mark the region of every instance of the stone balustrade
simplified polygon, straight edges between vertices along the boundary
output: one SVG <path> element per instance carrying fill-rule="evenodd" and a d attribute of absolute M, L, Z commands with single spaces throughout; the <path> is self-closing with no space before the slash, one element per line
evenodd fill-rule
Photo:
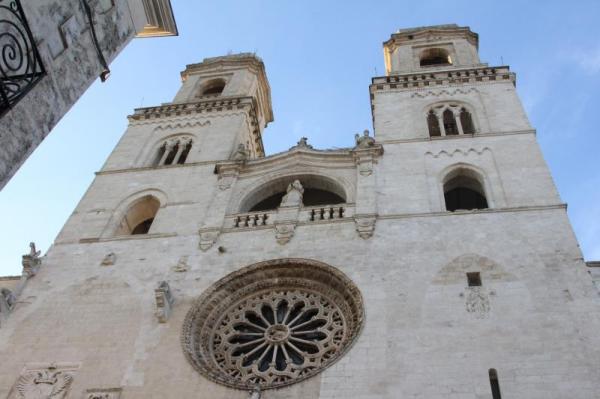
<path fill-rule="evenodd" d="M 346 210 L 346 205 L 324 205 L 322 206 L 316 206 L 302 209 L 301 221 L 310 221 L 308 222 L 317 221 L 330 220 L 337 219 L 341 219 L 348 216 Z"/>
<path fill-rule="evenodd" d="M 228 218 L 229 219 L 228 227 L 235 228 L 250 228 L 269 225 L 273 224 L 273 216 L 276 211 L 263 211 L 259 212 L 255 212 L 233 215 Z"/>

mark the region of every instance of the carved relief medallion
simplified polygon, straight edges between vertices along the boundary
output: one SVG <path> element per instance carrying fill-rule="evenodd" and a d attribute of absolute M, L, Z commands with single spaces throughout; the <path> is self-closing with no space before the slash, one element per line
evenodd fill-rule
<path fill-rule="evenodd" d="M 61 399 L 66 397 L 72 383 L 73 377 L 73 370 L 58 368 L 54 366 L 50 366 L 46 368 L 34 369 L 26 369 L 17 380 L 13 394 L 8 398 L 31 399 Z"/>
<path fill-rule="evenodd" d="M 363 316 L 362 300 L 357 288 L 350 280 L 334 268 L 317 262 L 300 259 L 284 259 L 260 263 L 241 270 L 226 277 L 218 282 L 199 298 L 186 317 L 182 339 L 184 349 L 191 363 L 205 376 L 219 383 L 242 389 L 268 389 L 288 385 L 317 374 L 347 351 L 361 327 Z"/>

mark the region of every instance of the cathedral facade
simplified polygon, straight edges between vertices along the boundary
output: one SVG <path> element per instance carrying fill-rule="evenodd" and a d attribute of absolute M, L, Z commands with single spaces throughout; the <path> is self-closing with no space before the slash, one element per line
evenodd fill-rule
<path fill-rule="evenodd" d="M 23 259 L 24 275 L 0 296 L 0 398 L 65 398 L 356 399 L 597 398 L 600 387 L 600 297 L 587 271 L 576 239 L 515 88 L 515 74 L 506 66 L 493 67 L 478 60 L 478 35 L 466 27 L 443 25 L 401 30 L 384 43 L 386 76 L 373 78 L 370 91 L 374 131 L 357 134 L 353 148 L 325 150 L 313 148 L 304 137 L 288 151 L 266 156 L 261 136 L 273 118 L 269 86 L 263 62 L 253 54 L 228 55 L 189 65 L 182 73 L 182 86 L 171 103 L 134 110 L 126 131 L 44 258 L 33 248 Z"/>

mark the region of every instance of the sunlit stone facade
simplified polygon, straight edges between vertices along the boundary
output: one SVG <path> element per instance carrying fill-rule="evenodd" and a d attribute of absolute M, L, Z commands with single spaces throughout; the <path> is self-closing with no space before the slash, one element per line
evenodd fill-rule
<path fill-rule="evenodd" d="M 594 399 L 600 390 L 599 295 L 588 272 L 566 214 L 515 89 L 515 74 L 506 66 L 491 67 L 478 59 L 478 36 L 467 28 L 446 25 L 398 31 L 384 45 L 387 76 L 373 78 L 370 91 L 375 133 L 358 133 L 355 147 L 321 151 L 303 139 L 286 152 L 265 156 L 261 138 L 265 127 L 273 119 L 269 86 L 262 61 L 251 53 L 212 58 L 186 67 L 181 88 L 172 103 L 134 110 L 127 130 L 46 255 L 39 260 L 34 250 L 24 258 L 25 272 L 13 306 L 0 319 L 0 398 L 205 398 L 218 399 L 451 398 Z"/>

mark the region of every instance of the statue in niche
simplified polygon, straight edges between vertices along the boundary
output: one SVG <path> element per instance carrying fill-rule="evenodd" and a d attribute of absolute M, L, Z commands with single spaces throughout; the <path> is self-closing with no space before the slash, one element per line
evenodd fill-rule
<path fill-rule="evenodd" d="M 369 135 L 369 130 L 365 129 L 362 136 L 360 136 L 357 132 L 356 136 L 355 134 L 356 148 L 366 148 L 373 147 L 375 144 L 375 139 Z"/>
<path fill-rule="evenodd" d="M 248 152 L 244 144 L 240 143 L 237 148 L 232 157 L 233 161 L 244 161 L 248 159 Z"/>
<path fill-rule="evenodd" d="M 289 184 L 287 188 L 287 193 L 283 197 L 281 202 L 280 207 L 302 206 L 303 202 L 302 203 L 303 197 L 304 189 L 299 180 L 295 180 L 295 181 Z"/>

